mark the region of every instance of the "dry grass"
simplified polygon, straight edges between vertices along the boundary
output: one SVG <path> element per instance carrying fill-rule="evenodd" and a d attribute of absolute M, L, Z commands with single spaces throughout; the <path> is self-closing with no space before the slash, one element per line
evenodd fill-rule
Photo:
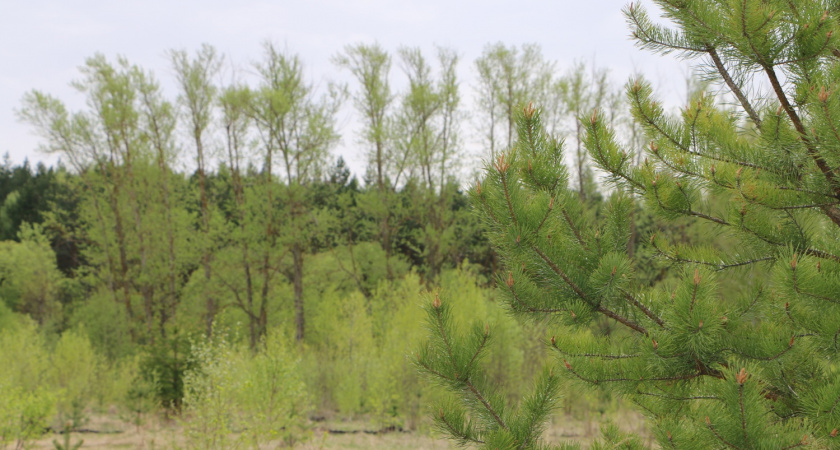
<path fill-rule="evenodd" d="M 311 439 L 294 447 L 307 450 L 334 449 L 370 449 L 425 450 L 457 448 L 449 442 L 430 432 L 390 432 L 378 434 L 364 433 L 370 426 L 362 421 L 332 421 L 316 423 Z M 84 438 L 83 448 L 156 450 L 186 448 L 181 428 L 177 422 L 160 418 L 149 418 L 144 425 L 138 427 L 113 415 L 100 415 L 94 417 L 86 428 L 100 433 L 73 433 L 72 443 Z M 599 428 L 601 417 L 574 417 L 562 414 L 556 416 L 546 432 L 546 441 L 553 443 L 568 441 L 580 442 L 585 449 L 600 435 Z M 620 410 L 609 418 L 623 430 L 650 438 L 639 413 L 626 410 Z M 31 448 L 44 449 L 54 449 L 53 439 L 63 440 L 60 435 L 48 435 L 35 442 Z M 345 431 L 342 433 L 329 433 L 328 429 Z M 278 448 L 282 446 L 278 443 L 267 448 Z"/>

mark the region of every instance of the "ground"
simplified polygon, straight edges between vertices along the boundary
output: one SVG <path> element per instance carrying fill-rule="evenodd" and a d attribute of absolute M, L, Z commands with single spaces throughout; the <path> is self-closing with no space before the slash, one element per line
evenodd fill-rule
<path fill-rule="evenodd" d="M 390 431 L 374 434 L 369 424 L 362 421 L 341 421 L 334 419 L 329 421 L 314 423 L 312 438 L 294 447 L 307 450 L 334 449 L 370 449 L 425 450 L 458 448 L 432 431 Z M 119 449 L 135 449 L 141 450 L 185 448 L 180 425 L 175 421 L 156 417 L 145 420 L 143 425 L 136 426 L 113 415 L 93 415 L 85 428 L 89 432 L 73 433 L 71 443 L 84 439 L 82 448 Z M 546 430 L 547 442 L 570 440 L 581 442 L 585 449 L 599 434 L 600 417 L 575 417 L 560 413 Z M 611 419 L 623 430 L 649 437 L 645 429 L 643 418 L 635 412 L 622 411 L 612 415 Z M 31 448 L 44 449 L 54 449 L 53 439 L 63 442 L 61 435 L 47 435 L 35 442 Z M 280 444 L 265 448 L 279 448 Z"/>

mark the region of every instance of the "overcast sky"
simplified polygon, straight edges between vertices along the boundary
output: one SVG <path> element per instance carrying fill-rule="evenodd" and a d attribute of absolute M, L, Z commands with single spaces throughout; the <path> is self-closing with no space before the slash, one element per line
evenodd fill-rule
<path fill-rule="evenodd" d="M 110 59 L 122 54 L 130 61 L 156 73 L 170 98 L 174 98 L 172 75 L 166 55 L 168 49 L 196 50 L 202 43 L 212 44 L 236 66 L 246 68 L 261 57 L 261 44 L 268 39 L 302 56 L 309 78 L 317 83 L 330 79 L 347 80 L 330 62 L 330 57 L 349 44 L 378 42 L 393 53 L 399 45 L 420 46 L 431 54 L 434 44 L 453 47 L 461 56 L 460 70 L 464 94 L 470 95 L 475 60 L 487 44 L 501 41 L 507 44 L 539 43 L 546 58 L 557 62 L 560 72 L 581 58 L 609 68 L 618 84 L 635 72 L 642 72 L 653 81 L 659 95 L 667 99 L 681 98 L 687 69 L 671 56 L 652 55 L 634 47 L 621 11 L 628 0 L 296 0 L 257 1 L 185 0 L 1 0 L 0 5 L 0 154 L 8 152 L 15 163 L 28 160 L 52 163 L 57 159 L 37 152 L 38 140 L 28 125 L 18 122 L 15 113 L 25 92 L 34 88 L 60 97 L 73 109 L 83 108 L 83 99 L 69 86 L 85 59 L 100 51 Z M 358 172 L 362 155 L 352 154 L 357 131 L 354 122 L 344 119 L 341 132 L 344 137 L 339 150 Z"/>

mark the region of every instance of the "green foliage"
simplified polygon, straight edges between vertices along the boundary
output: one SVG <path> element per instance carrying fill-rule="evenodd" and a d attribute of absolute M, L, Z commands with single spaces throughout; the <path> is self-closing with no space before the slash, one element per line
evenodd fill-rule
<path fill-rule="evenodd" d="M 58 401 L 56 406 L 58 411 L 58 422 L 64 425 L 66 433 L 85 424 L 87 420 L 87 409 L 89 405 L 96 397 L 105 376 L 103 362 L 101 356 L 95 352 L 90 342 L 83 332 L 71 331 L 64 332 L 56 344 L 51 356 L 51 367 L 46 380 L 49 385 L 58 390 Z"/>
<path fill-rule="evenodd" d="M 343 86 L 311 83 L 300 56 L 267 43 L 251 81 L 216 85 L 223 58 L 211 47 L 169 53 L 180 93 L 169 99 L 154 75 L 122 58 L 90 57 L 73 85 L 86 100 L 81 110 L 71 111 L 61 100 L 37 91 L 28 93 L 18 114 L 43 136 L 42 150 L 60 155 L 73 170 L 0 167 L 0 233 L 20 232 L 19 242 L 0 242 L 0 329 L 18 330 L 25 315 L 41 324 L 37 356 L 55 364 L 39 380 L 44 389 L 34 399 L 53 399 L 44 420 L 52 425 L 73 417 L 73 427 L 95 408 L 119 407 L 137 425 L 163 407 L 167 415 L 181 412 L 194 446 L 254 446 L 281 440 L 290 443 L 307 435 L 305 415 L 313 403 L 321 416 L 363 417 L 382 427 L 422 429 L 423 405 L 446 397 L 420 383 L 412 350 L 422 341 L 423 329 L 417 318 L 417 299 L 425 290 L 453 299 L 451 317 L 454 330 L 478 321 L 490 323 L 493 337 L 474 366 L 477 386 L 498 387 L 494 402 L 515 403 L 530 391 L 532 380 L 520 373 L 540 373 L 550 350 L 539 344 L 551 322 L 523 324 L 508 316 L 496 297 L 511 300 L 509 292 L 492 293 L 485 287 L 505 263 L 487 243 L 514 248 L 513 237 L 531 238 L 525 231 L 482 234 L 489 221 L 469 214 L 469 199 L 459 186 L 466 118 L 456 51 L 438 47 L 432 58 L 416 48 L 401 47 L 394 55 L 408 84 L 399 92 L 390 85 L 391 54 L 380 45 L 350 45 L 334 61 L 353 75 L 352 98 L 364 125 L 361 136 L 369 171 L 363 183 L 353 177 L 341 159 L 335 162 L 329 152 L 339 140 L 338 110 L 346 95 Z M 482 112 L 490 117 L 494 154 L 516 141 L 515 111 L 539 91 L 557 100 L 550 127 L 553 134 L 572 132 L 558 122 L 594 104 L 610 104 L 605 70 L 589 86 L 580 65 L 569 79 L 553 77 L 537 46 L 510 47 L 491 45 L 477 64 L 482 73 Z M 547 138 L 539 150 L 515 163 L 530 170 L 513 200 L 544 209 L 552 200 L 568 214 L 548 221 L 566 241 L 579 238 L 562 223 L 571 222 L 591 241 L 595 222 L 621 216 L 639 205 L 620 196 L 605 204 L 588 178 L 586 205 L 576 203 L 580 193 L 564 191 L 561 147 Z M 593 295 L 611 296 L 635 286 L 631 281 L 610 284 L 611 264 L 629 275 L 644 272 L 646 285 L 682 281 L 682 270 L 657 271 L 623 256 L 629 220 L 613 220 L 602 228 L 605 259 L 587 258 L 573 275 L 591 284 Z M 533 396 L 530 404 L 510 408 L 533 416 L 505 431 L 483 429 L 493 443 L 535 442 L 545 410 Z M 673 233 L 660 233 L 657 250 L 639 250 L 647 258 L 679 252 L 700 233 L 675 227 Z M 511 263 L 518 288 L 547 296 L 553 287 L 525 281 L 534 271 Z M 669 215 L 638 211 L 640 242 Z M 579 321 L 598 316 L 588 304 L 573 304 Z M 609 319 L 592 320 L 601 331 L 624 336 Z M 593 256 L 579 249 L 566 253 L 554 248 L 551 258 Z M 540 390 L 553 392 L 554 374 L 538 383 Z M 515 206 L 532 221 L 542 211 Z M 249 354 L 238 339 L 225 340 L 225 330 L 244 338 Z M 499 201 L 500 178 L 487 185 Z M 511 208 L 495 205 L 492 213 L 503 216 Z M 524 142 L 537 125 L 518 134 Z M 684 207 L 672 190 L 667 200 Z M 563 80 L 578 83 L 563 92 Z"/>
<path fill-rule="evenodd" d="M 94 348 L 110 361 L 115 361 L 124 357 L 131 355 L 134 350 L 130 333 L 130 324 L 124 310 L 107 291 L 102 289 L 89 293 L 87 300 L 75 305 L 68 320 L 68 325 L 72 328 L 83 329 Z"/>
<path fill-rule="evenodd" d="M 457 395 L 459 401 L 451 400 L 438 406 L 435 422 L 436 427 L 462 445 L 479 444 L 489 448 L 541 448 L 540 436 L 549 414 L 556 406 L 559 399 L 560 379 L 551 369 L 546 368 L 536 381 L 533 395 L 524 400 L 519 410 L 509 408 L 500 392 L 494 388 L 491 380 L 484 376 L 480 364 L 491 336 L 491 326 L 475 323 L 471 332 L 459 335 L 454 332 L 451 307 L 436 296 L 431 305 L 426 307 L 428 327 L 433 338 L 423 347 L 417 357 L 418 365 L 451 392 Z"/>
<path fill-rule="evenodd" d="M 8 241 L 0 242 L 0 296 L 11 309 L 28 314 L 42 325 L 57 318 L 60 312 L 59 293 L 65 278 L 57 268 L 55 255 L 42 231 L 41 226 L 23 223 L 17 236 L 20 242 Z"/>
<path fill-rule="evenodd" d="M 620 145 L 606 112 L 599 110 L 579 116 L 589 155 L 617 188 L 595 217 L 583 213 L 584 207 L 568 187 L 566 170 L 559 162 L 561 147 L 544 133 L 538 110 L 527 106 L 518 118 L 519 141 L 491 164 L 473 190 L 473 200 L 509 273 L 499 279 L 500 293 L 512 312 L 550 322 L 557 330 L 549 345 L 557 355 L 557 375 L 571 388 L 603 389 L 633 401 L 645 413 L 661 448 L 834 448 L 837 431 L 836 406 L 837 309 L 840 211 L 836 208 L 840 192 L 836 179 L 837 150 L 835 89 L 838 81 L 836 8 L 821 2 L 752 1 L 735 2 L 656 2 L 678 28 L 653 25 L 641 6 L 632 4 L 625 11 L 638 43 L 653 50 L 708 58 L 708 74 L 723 83 L 740 106 L 740 111 L 721 109 L 710 95 L 698 94 L 677 114 L 668 114 L 645 81 L 631 81 L 626 92 L 635 117 L 652 140 L 643 164 Z M 462 398 L 440 409 L 437 421 L 456 442 L 522 448 L 535 445 L 540 433 L 525 437 L 510 424 L 544 417 L 527 411 L 512 413 L 514 406 L 495 397 L 495 386 L 481 385 L 482 373 L 477 363 L 492 328 L 464 334 L 455 331 L 447 300 L 435 299 L 427 309 L 431 339 L 420 359 L 422 369 Z M 632 194 L 643 200 L 647 209 L 668 222 L 680 218 L 704 222 L 731 245 L 686 245 L 651 236 L 652 252 L 675 267 L 674 277 L 652 286 L 630 249 L 635 208 Z M 605 429 L 606 447 L 639 448 L 641 443 Z M 752 76 L 760 74 L 768 84 L 767 96 L 759 101 L 756 91 L 763 88 Z"/>
<path fill-rule="evenodd" d="M 182 335 L 174 335 L 166 340 L 162 340 L 154 347 L 148 348 L 140 363 L 137 384 L 154 387 L 154 397 L 158 404 L 171 410 L 180 411 L 183 402 L 185 390 L 184 381 L 185 374 L 190 370 L 193 359 L 190 354 L 191 348 L 189 339 Z"/>
<path fill-rule="evenodd" d="M 4 448 L 13 443 L 19 449 L 29 441 L 41 436 L 48 426 L 55 407 L 58 392 L 47 382 L 51 364 L 49 354 L 45 347 L 44 339 L 39 335 L 35 325 L 30 321 L 23 321 L 17 326 L 0 330 L 0 360 L 4 361 L 4 369 L 0 373 L 0 445 Z"/>
<path fill-rule="evenodd" d="M 310 403 L 303 381 L 303 374 L 298 361 L 282 339 L 271 337 L 263 343 L 255 355 L 246 348 L 221 338 L 211 341 L 199 341 L 193 345 L 192 368 L 185 375 L 185 427 L 190 447 L 198 448 L 232 448 L 247 447 L 256 448 L 278 440 L 290 445 L 308 437 L 306 424 Z"/>

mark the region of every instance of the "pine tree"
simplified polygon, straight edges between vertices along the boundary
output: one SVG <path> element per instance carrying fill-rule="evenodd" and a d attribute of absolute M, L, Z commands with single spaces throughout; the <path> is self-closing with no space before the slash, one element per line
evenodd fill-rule
<path fill-rule="evenodd" d="M 486 168 L 486 175 L 472 189 L 473 202 L 508 270 L 499 279 L 500 293 L 513 313 L 554 323 L 557 333 L 546 341 L 557 356 L 555 365 L 538 378 L 533 394 L 514 409 L 483 381 L 480 360 L 493 329 L 479 325 L 471 334 L 459 336 L 449 318 L 447 300 L 437 297 L 426 307 L 431 338 L 418 354 L 418 365 L 460 398 L 437 408 L 436 424 L 458 442 L 494 448 L 547 448 L 540 439 L 540 429 L 562 389 L 605 389 L 632 402 L 647 416 L 658 447 L 686 449 L 728 448 L 739 449 L 837 448 L 840 423 L 840 379 L 836 362 L 840 332 L 840 184 L 836 168 L 840 165 L 840 102 L 837 92 L 840 75 L 838 29 L 840 5 L 836 2 L 764 0 L 656 1 L 676 27 L 655 25 L 641 6 L 631 4 L 624 11 L 640 47 L 702 60 L 708 72 L 739 105 L 736 111 L 709 95 L 698 95 L 678 114 L 667 114 L 644 80 L 631 80 L 626 89 L 634 114 L 651 139 L 644 162 L 634 166 L 631 149 L 622 148 L 601 110 L 579 118 L 586 129 L 586 147 L 593 161 L 617 188 L 598 219 L 589 219 L 568 182 L 567 170 L 561 163 L 562 147 L 543 134 L 538 109 L 527 106 L 518 118 L 518 142 Z M 637 282 L 635 261 L 627 256 L 633 191 L 650 210 L 665 218 L 688 217 L 708 224 L 718 234 L 739 243 L 726 251 L 690 246 L 672 246 L 654 234 L 649 241 L 659 256 L 683 272 L 677 283 L 648 287 Z M 614 321 L 610 334 L 592 325 L 597 321 Z"/>

